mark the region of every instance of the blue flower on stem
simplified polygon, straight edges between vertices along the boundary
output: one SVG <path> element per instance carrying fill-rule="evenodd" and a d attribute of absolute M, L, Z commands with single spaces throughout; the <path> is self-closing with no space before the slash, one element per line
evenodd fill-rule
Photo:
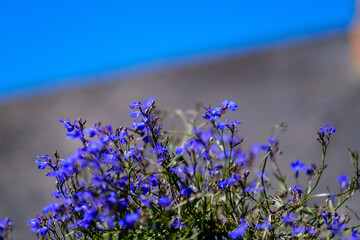
<path fill-rule="evenodd" d="M 342 174 L 337 177 L 337 181 L 341 184 L 341 189 L 342 189 L 346 188 L 349 184 L 349 179 L 346 175 Z"/>
<path fill-rule="evenodd" d="M 301 195 L 302 191 L 301 189 L 302 185 L 295 185 L 292 189 L 292 191 L 298 193 L 296 194 Z"/>
<path fill-rule="evenodd" d="M 325 136 L 329 138 L 330 138 L 331 134 L 334 133 L 335 133 L 336 129 L 337 128 L 333 127 L 329 128 L 331 124 L 332 123 L 328 123 L 323 127 L 319 127 L 320 135 L 321 139 L 322 138 Z"/>
<path fill-rule="evenodd" d="M 12 226 L 13 220 L 9 218 L 3 218 L 5 219 L 0 219 L 0 238 L 1 240 L 4 239 L 5 235 L 6 235 L 8 230 L 12 230 Z"/>
<path fill-rule="evenodd" d="M 297 178 L 299 173 L 299 172 L 303 171 L 308 167 L 300 161 L 302 160 L 300 159 L 299 159 L 294 163 L 293 161 L 290 165 L 291 169 L 295 171 L 295 178 Z"/>
<path fill-rule="evenodd" d="M 51 160 L 51 159 L 47 154 L 43 156 L 39 155 L 36 156 L 38 159 L 36 159 L 35 163 L 40 165 L 37 166 L 39 167 L 37 168 L 42 170 L 45 169 L 47 166 L 54 167 L 50 164 Z M 44 162 L 41 160 L 39 159 L 42 159 L 46 160 L 46 162 Z"/>
<path fill-rule="evenodd" d="M 181 224 L 181 218 L 179 217 L 178 219 L 173 222 L 172 226 L 176 228 L 181 227 L 188 228 L 186 227 L 188 226 Z"/>
<path fill-rule="evenodd" d="M 127 228 L 131 228 L 134 224 L 140 220 L 140 216 L 138 212 L 137 214 L 136 212 L 134 213 L 130 213 L 126 214 L 124 219 L 119 220 L 119 225 Z"/>
<path fill-rule="evenodd" d="M 260 223 L 256 224 L 256 228 L 261 229 L 272 229 L 273 227 L 270 223 L 268 219 L 265 219 L 263 223 Z"/>
<path fill-rule="evenodd" d="M 222 104 L 224 109 L 229 109 L 233 111 L 235 111 L 239 108 L 238 107 L 234 101 L 223 100 Z"/>
<path fill-rule="evenodd" d="M 67 129 L 67 132 L 71 132 L 75 129 L 75 125 L 73 125 L 77 122 L 75 119 L 74 123 L 71 123 L 71 121 L 70 117 L 66 120 L 68 121 L 61 120 L 63 119 L 58 119 L 58 122 L 63 123 L 63 127 Z"/>
<path fill-rule="evenodd" d="M 256 189 L 256 185 L 255 182 L 253 182 L 249 185 L 251 186 L 246 187 L 244 190 L 244 192 L 250 192 L 254 193 L 255 192 L 259 192 L 263 190 L 263 187 L 261 186 L 257 188 Z"/>
<path fill-rule="evenodd" d="M 221 179 L 218 180 L 218 185 L 220 189 L 220 190 L 224 191 L 226 188 L 227 182 L 225 178 Z"/>
<path fill-rule="evenodd" d="M 296 218 L 289 213 L 291 212 L 287 212 L 287 215 L 280 220 L 286 224 L 289 224 L 295 222 L 296 220 Z"/>
<path fill-rule="evenodd" d="M 290 234 L 293 236 L 299 234 L 301 234 L 305 229 L 305 227 L 303 226 L 299 227 L 295 228 L 297 227 L 293 227 L 293 232 Z"/>
<path fill-rule="evenodd" d="M 242 239 L 242 237 L 246 232 L 246 231 L 249 227 L 246 223 L 244 218 L 243 217 L 240 221 L 241 225 L 237 227 L 234 231 L 228 233 L 229 238 L 234 239 Z"/>
<path fill-rule="evenodd" d="M 221 118 L 222 110 L 220 107 L 217 107 L 213 109 L 212 108 L 208 108 L 206 113 L 204 115 L 203 113 L 203 118 L 207 120 L 211 120 L 209 121 L 214 122 L 216 118 Z"/>
<path fill-rule="evenodd" d="M 181 194 L 184 196 L 190 196 L 193 192 L 194 191 L 190 188 L 184 188 L 181 190 Z"/>
<path fill-rule="evenodd" d="M 167 198 L 169 197 L 160 197 L 158 200 L 158 205 L 163 207 L 168 206 L 173 202 Z"/>

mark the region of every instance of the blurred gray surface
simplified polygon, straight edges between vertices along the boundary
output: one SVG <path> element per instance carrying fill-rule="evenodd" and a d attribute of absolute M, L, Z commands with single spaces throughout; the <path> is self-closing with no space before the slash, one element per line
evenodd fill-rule
<path fill-rule="evenodd" d="M 212 106 L 219 105 L 223 99 L 235 100 L 239 107 L 238 112 L 230 117 L 243 122 L 241 129 L 245 136 L 245 145 L 249 146 L 255 142 L 265 142 L 274 124 L 284 122 L 288 123 L 288 129 L 279 136 L 281 147 L 284 153 L 279 159 L 282 169 L 287 170 L 290 162 L 300 158 L 307 164 L 314 162 L 320 164 L 321 157 L 320 146 L 315 140 L 317 128 L 331 121 L 338 129 L 332 140 L 327 161 L 329 166 L 324 178 L 320 183 L 320 187 L 324 192 L 327 185 L 337 190 L 336 176 L 341 173 L 351 174 L 351 167 L 347 152 L 347 147 L 360 150 L 360 82 L 352 73 L 349 61 L 349 49 L 346 36 L 340 35 L 282 48 L 278 47 L 243 56 L 233 56 L 226 58 L 154 72 L 144 73 L 95 86 L 72 89 L 69 85 L 69 91 L 6 103 L 0 105 L 0 217 L 9 216 L 15 219 L 14 239 L 32 239 L 30 228 L 26 226 L 26 221 L 41 212 L 42 207 L 52 200 L 50 196 L 54 184 L 53 180 L 45 178 L 45 172 L 39 171 L 34 163 L 36 154 L 50 154 L 56 149 L 65 157 L 77 147 L 72 142 L 65 139 L 65 130 L 56 119 L 70 116 L 74 119 L 81 117 L 88 120 L 89 126 L 98 121 L 118 126 L 130 124 L 129 109 L 128 105 L 136 100 L 144 100 L 151 95 L 156 97 L 158 107 L 162 109 L 186 109 L 193 108 L 195 102 L 200 101 Z"/>

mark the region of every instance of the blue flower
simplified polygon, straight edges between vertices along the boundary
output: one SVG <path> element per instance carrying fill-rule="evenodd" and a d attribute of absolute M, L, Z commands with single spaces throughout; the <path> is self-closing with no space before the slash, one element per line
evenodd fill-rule
<path fill-rule="evenodd" d="M 141 194 L 145 195 L 146 194 L 150 191 L 150 187 L 146 184 L 142 184 L 141 187 Z"/>
<path fill-rule="evenodd" d="M 164 206 L 168 206 L 173 202 L 167 198 L 169 197 L 160 197 L 158 200 L 158 205 L 164 207 Z"/>
<path fill-rule="evenodd" d="M 224 177 L 223 179 L 219 179 L 218 181 L 218 185 L 220 189 L 220 190 L 224 191 L 226 189 L 227 181 Z"/>
<path fill-rule="evenodd" d="M 131 115 L 129 116 L 135 118 L 141 116 L 142 115 L 141 111 L 131 111 L 129 115 Z"/>
<path fill-rule="evenodd" d="M 234 101 L 223 100 L 222 104 L 224 109 L 229 109 L 233 111 L 235 111 L 239 108 L 238 107 Z"/>
<path fill-rule="evenodd" d="M 141 198 L 140 196 L 140 201 L 143 207 L 144 206 L 149 207 L 152 203 L 149 199 L 143 196 Z"/>
<path fill-rule="evenodd" d="M 310 176 L 312 175 L 315 168 L 315 164 L 313 162 L 310 167 L 309 165 L 306 170 L 306 174 Z"/>
<path fill-rule="evenodd" d="M 2 218 L 4 219 L 0 219 L 0 239 L 3 240 L 5 236 L 6 235 L 8 230 L 12 230 L 12 226 L 13 220 L 9 218 Z"/>
<path fill-rule="evenodd" d="M 293 192 L 297 192 L 298 195 L 301 195 L 302 191 L 301 189 L 302 185 L 295 185 L 292 190 Z"/>
<path fill-rule="evenodd" d="M 51 159 L 47 154 L 43 156 L 39 155 L 35 156 L 38 158 L 40 158 L 38 159 L 36 159 L 35 163 L 40 165 L 38 165 L 38 169 L 44 170 L 42 169 L 44 169 L 48 166 L 53 167 L 55 167 L 50 164 L 51 160 Z M 40 159 L 42 159 L 46 160 L 46 162 L 44 162 L 41 160 Z"/>
<path fill-rule="evenodd" d="M 27 222 L 28 223 L 26 224 L 31 226 L 31 232 L 40 233 L 40 231 L 45 231 L 41 229 L 43 228 L 42 227 L 43 219 L 38 215 L 37 214 L 36 218 L 32 219 Z"/>
<path fill-rule="evenodd" d="M 72 140 L 82 140 L 83 138 L 81 130 L 75 130 L 71 132 L 68 132 L 67 135 L 66 133 L 67 139 Z"/>
<path fill-rule="evenodd" d="M 208 108 L 206 113 L 204 115 L 203 113 L 203 118 L 207 120 L 209 120 L 213 122 L 216 120 L 214 119 L 221 118 L 222 110 L 222 109 L 223 108 L 217 107 L 213 109 L 212 108 Z"/>
<path fill-rule="evenodd" d="M 178 155 L 182 154 L 185 150 L 183 147 L 177 147 L 179 148 L 175 148 L 175 153 Z"/>
<path fill-rule="evenodd" d="M 194 191 L 190 188 L 184 188 L 181 190 L 181 194 L 184 196 L 188 196 L 192 194 L 193 192 Z"/>
<path fill-rule="evenodd" d="M 329 127 L 331 124 L 332 123 L 328 123 L 323 127 L 319 127 L 320 133 L 320 137 L 323 138 L 324 136 L 328 136 L 326 137 L 330 138 L 331 134 L 335 132 L 336 130 L 336 128 L 334 127 L 329 128 Z"/>
<path fill-rule="evenodd" d="M 63 119 L 58 119 L 58 122 L 60 122 L 64 124 L 63 127 L 67 129 L 67 132 L 72 132 L 75 128 L 75 126 L 76 120 L 75 120 L 73 125 L 71 122 L 70 116 L 67 120 L 68 121 L 61 120 Z"/>
<path fill-rule="evenodd" d="M 244 190 L 244 192 L 253 192 L 251 193 L 262 191 L 263 189 L 263 187 L 261 186 L 257 188 L 256 189 L 256 185 L 255 182 L 253 182 L 249 185 L 251 186 L 246 187 Z"/>
<path fill-rule="evenodd" d="M 173 222 L 172 226 L 176 228 L 181 227 L 188 228 L 186 227 L 188 226 L 181 224 L 181 218 L 179 217 L 178 219 Z"/>
<path fill-rule="evenodd" d="M 156 145 L 155 149 L 151 150 L 152 152 L 159 155 L 162 154 L 168 154 L 168 150 L 166 150 L 170 147 L 161 147 L 163 146 L 159 143 L 156 143 Z"/>
<path fill-rule="evenodd" d="M 260 223 L 256 224 L 256 228 L 261 229 L 272 229 L 273 227 L 269 222 L 268 218 L 267 220 L 266 218 L 263 223 Z"/>
<path fill-rule="evenodd" d="M 148 180 L 150 186 L 157 186 L 158 184 L 158 179 L 157 181 L 158 175 L 156 174 L 152 174 L 154 175 L 150 175 L 147 180 Z"/>
<path fill-rule="evenodd" d="M 306 233 L 310 235 L 317 235 L 318 233 L 318 231 L 314 228 L 310 227 L 306 227 Z"/>
<path fill-rule="evenodd" d="M 357 230 L 353 230 L 349 240 L 359 240 L 360 238 L 357 233 Z"/>
<path fill-rule="evenodd" d="M 237 125 L 243 123 L 236 120 L 235 120 L 231 122 L 230 128 L 235 128 L 236 126 Z"/>
<path fill-rule="evenodd" d="M 230 186 L 232 186 L 236 181 L 237 180 L 233 177 L 229 177 L 227 181 L 227 185 Z"/>
<path fill-rule="evenodd" d="M 289 213 L 291 212 L 287 212 L 287 215 L 280 220 L 286 224 L 289 224 L 295 222 L 296 220 L 296 218 Z"/>
<path fill-rule="evenodd" d="M 264 180 L 265 182 L 268 178 L 268 173 L 266 172 L 265 171 L 262 175 L 262 171 L 260 171 L 256 173 L 256 176 L 261 179 L 262 177 Z"/>
<path fill-rule="evenodd" d="M 294 229 L 291 235 L 293 236 L 299 234 L 300 234 L 304 231 L 305 227 L 303 226 L 295 228 Z"/>
<path fill-rule="evenodd" d="M 246 231 L 249 227 L 246 225 L 242 225 L 238 227 L 233 231 L 228 233 L 229 238 L 234 239 L 242 239 L 242 237 L 246 232 Z"/>
<path fill-rule="evenodd" d="M 227 124 L 227 122 L 223 123 L 224 122 L 217 122 L 216 124 L 216 128 L 219 130 L 224 129 L 224 128 Z"/>
<path fill-rule="evenodd" d="M 337 181 L 341 184 L 341 189 L 342 189 L 346 188 L 349 184 L 349 179 L 346 175 L 342 174 L 337 177 Z"/>
<path fill-rule="evenodd" d="M 260 147 L 259 143 L 255 143 L 255 145 L 254 143 L 250 150 L 251 154 L 255 156 L 259 154 L 260 151 Z"/>
<path fill-rule="evenodd" d="M 302 160 L 300 159 L 296 159 L 298 160 L 294 163 L 295 162 L 290 163 L 290 165 L 291 169 L 295 171 L 295 176 L 297 179 L 299 172 L 303 171 L 308 167 L 300 161 Z"/>
<path fill-rule="evenodd" d="M 137 213 L 130 213 L 126 214 L 126 215 L 124 219 L 124 221 L 127 227 L 131 228 L 135 223 L 139 221 L 140 217 L 141 216 Z"/>

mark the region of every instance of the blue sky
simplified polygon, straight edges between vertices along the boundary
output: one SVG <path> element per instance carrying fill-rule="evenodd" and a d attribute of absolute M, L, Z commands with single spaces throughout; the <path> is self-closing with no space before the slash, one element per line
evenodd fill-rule
<path fill-rule="evenodd" d="M 227 49 L 237 49 L 251 45 L 262 44 L 291 37 L 335 30 L 346 30 L 353 17 L 355 0 L 297 0 L 217 1 L 121 1 L 117 0 L 99 1 L 84 0 L 68 1 L 39 1 L 13 0 L 0 3 L 0 28 L 1 32 L 0 43 L 0 98 L 16 92 L 27 91 L 43 86 L 56 86 L 59 82 L 74 81 L 69 79 L 85 76 L 91 76 L 101 73 L 109 73 L 146 63 L 177 58 Z"/>

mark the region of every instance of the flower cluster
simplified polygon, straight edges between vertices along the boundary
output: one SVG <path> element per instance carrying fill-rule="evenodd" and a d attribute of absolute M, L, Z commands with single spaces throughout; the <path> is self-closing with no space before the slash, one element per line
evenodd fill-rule
<path fill-rule="evenodd" d="M 359 188 L 359 180 L 360 174 L 357 153 L 350 153 L 356 175 L 351 179 L 344 175 L 339 175 L 340 192 L 312 195 L 325 168 L 325 157 L 331 134 L 335 132 L 335 128 L 329 128 L 330 124 L 319 130 L 318 139 L 322 147 L 322 163 L 318 170 L 314 163 L 309 167 L 299 159 L 290 165 L 297 179 L 299 173 L 306 170 L 309 180 L 303 185 L 288 186 L 276 158 L 279 151 L 279 142 L 277 136 L 282 125 L 275 126 L 272 136 L 263 144 L 256 143 L 248 150 L 243 148 L 243 139 L 239 131 L 239 121 L 221 120 L 228 110 L 235 111 L 239 108 L 234 101 L 223 100 L 221 107 L 206 107 L 202 120 L 197 118 L 197 113 L 184 122 L 186 126 L 184 132 L 167 131 L 163 129 L 161 112 L 155 106 L 154 98 L 150 98 L 144 102 L 135 102 L 130 105 L 130 115 L 134 120 L 130 127 L 104 125 L 97 123 L 88 129 L 84 120 L 59 120 L 66 130 L 68 139 L 81 142 L 81 146 L 72 154 L 64 158 L 56 151 L 53 158 L 47 155 L 37 157 L 38 168 L 47 171 L 47 176 L 55 180 L 56 189 L 51 195 L 56 199 L 44 207 L 42 213 L 28 222 L 32 232 L 45 239 L 291 239 L 295 238 L 318 239 L 322 238 L 359 239 L 357 227 L 349 226 L 349 214 L 341 215 L 338 210 Z M 281 187 L 276 192 L 267 170 L 270 161 L 274 166 L 274 174 Z M 324 199 L 324 205 L 319 207 L 311 206 L 309 200 L 314 198 Z M 255 165 L 260 165 L 261 171 L 256 174 L 251 173 Z M 12 224 L 0 222 L 0 229 L 7 229 Z"/>
<path fill-rule="evenodd" d="M 6 239 L 7 238 L 10 231 L 12 230 L 13 226 L 12 227 L 13 220 L 9 218 L 3 218 L 5 219 L 0 219 L 0 240 Z"/>

